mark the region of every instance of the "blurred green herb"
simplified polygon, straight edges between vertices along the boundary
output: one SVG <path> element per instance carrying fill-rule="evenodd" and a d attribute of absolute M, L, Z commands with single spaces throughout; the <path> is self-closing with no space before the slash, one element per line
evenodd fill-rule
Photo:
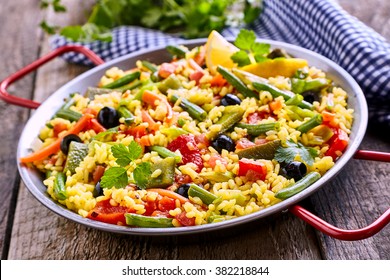
<path fill-rule="evenodd" d="M 241 67 L 250 64 L 262 61 L 267 59 L 265 55 L 268 55 L 270 51 L 270 45 L 268 44 L 256 42 L 256 34 L 251 30 L 242 29 L 233 44 L 238 47 L 240 50 L 232 55 L 231 59 L 235 62 Z"/>
<path fill-rule="evenodd" d="M 94 5 L 87 21 L 84 25 L 67 26 L 59 29 L 55 28 L 51 29 L 48 23 L 41 25 L 43 29 L 51 34 L 56 31 L 60 34 L 74 41 L 91 41 L 95 40 L 108 41 L 112 40 L 110 29 L 118 26 L 127 25 L 133 25 L 146 27 L 172 33 L 187 38 L 192 38 L 205 37 L 213 30 L 221 31 L 224 27 L 228 26 L 250 24 L 258 17 L 261 12 L 261 8 L 262 0 L 200 0 L 196 1 L 190 0 L 98 0 Z M 66 7 L 61 3 L 61 0 L 41 0 L 41 8 L 45 8 L 52 7 L 55 12 L 62 12 L 66 11 Z"/>

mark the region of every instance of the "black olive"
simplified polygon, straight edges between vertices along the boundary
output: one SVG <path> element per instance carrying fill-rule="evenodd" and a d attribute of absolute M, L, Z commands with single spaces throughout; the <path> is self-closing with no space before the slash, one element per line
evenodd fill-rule
<path fill-rule="evenodd" d="M 304 97 L 304 100 L 310 103 L 313 103 L 314 101 L 318 101 L 320 100 L 319 95 L 319 93 L 314 91 L 309 91 L 311 90 L 307 91 L 306 91 L 300 94 Z"/>
<path fill-rule="evenodd" d="M 235 143 L 234 142 L 229 136 L 223 134 L 219 134 L 216 139 L 212 141 L 211 146 L 220 153 L 221 153 L 223 149 L 227 150 L 228 151 L 234 151 L 235 147 Z"/>
<path fill-rule="evenodd" d="M 100 124 L 107 129 L 115 127 L 119 125 L 119 119 L 120 117 L 118 111 L 111 107 L 103 107 L 99 112 L 97 116 L 97 119 Z"/>
<path fill-rule="evenodd" d="M 285 50 L 281 49 L 277 49 L 279 48 L 275 49 L 267 55 L 267 58 L 273 59 L 276 58 L 284 57 L 285 58 L 291 58 L 291 57 Z"/>
<path fill-rule="evenodd" d="M 292 161 L 282 168 L 282 170 L 285 174 L 287 178 L 294 178 L 295 181 L 298 181 L 303 178 L 307 171 L 307 168 L 305 164 L 301 162 L 296 161 Z"/>
<path fill-rule="evenodd" d="M 181 184 L 177 190 L 177 193 L 183 196 L 184 197 L 188 198 L 188 191 L 190 187 L 190 184 L 182 184 L 182 186 Z"/>
<path fill-rule="evenodd" d="M 224 106 L 233 105 L 240 105 L 241 103 L 241 99 L 236 96 L 237 95 L 231 94 L 227 94 L 221 99 L 220 104 Z"/>
<path fill-rule="evenodd" d="M 103 194 L 103 190 L 101 186 L 100 181 L 95 185 L 93 192 L 93 197 L 95 197 L 95 198 L 99 196 L 102 196 Z"/>
<path fill-rule="evenodd" d="M 66 155 L 68 154 L 69 150 L 69 148 L 70 142 L 74 141 L 82 143 L 82 141 L 79 136 L 78 136 L 74 134 L 70 134 L 66 136 L 61 140 L 60 147 L 61 151 Z"/>

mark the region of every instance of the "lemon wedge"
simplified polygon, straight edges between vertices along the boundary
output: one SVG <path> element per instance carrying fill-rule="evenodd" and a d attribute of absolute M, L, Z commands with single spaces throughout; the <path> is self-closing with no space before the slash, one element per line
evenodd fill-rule
<path fill-rule="evenodd" d="M 221 34 L 214 30 L 210 34 L 206 43 L 205 50 L 205 63 L 211 74 L 216 74 L 216 69 L 218 65 L 228 68 L 232 68 L 238 65 L 232 61 L 230 57 L 236 52 L 240 50 L 232 44 L 227 41 Z"/>
<path fill-rule="evenodd" d="M 276 77 L 277 76 L 292 77 L 297 70 L 306 66 L 308 66 L 308 62 L 306 60 L 297 58 L 277 58 L 272 60 L 268 60 L 245 66 L 240 68 L 242 70 L 264 78 Z"/>

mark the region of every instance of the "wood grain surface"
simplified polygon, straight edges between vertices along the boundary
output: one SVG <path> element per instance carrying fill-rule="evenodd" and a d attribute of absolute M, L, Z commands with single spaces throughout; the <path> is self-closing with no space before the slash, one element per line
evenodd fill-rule
<path fill-rule="evenodd" d="M 100 231 L 76 224 L 53 213 L 38 202 L 20 181 L 15 160 L 17 140 L 29 115 L 29 110 L 0 102 L 1 135 L 0 156 L 1 167 L 0 172 L 1 185 L 0 208 L 0 248 L 2 252 L 1 259 L 390 259 L 390 230 L 389 226 L 373 237 L 361 241 L 349 242 L 332 239 L 315 230 L 289 213 L 283 213 L 227 230 L 187 236 L 157 237 L 131 236 L 119 235 Z M 326 220 L 342 228 L 351 228 L 363 227 L 371 222 L 390 206 L 390 164 L 356 160 L 352 160 L 336 178 L 303 202 L 304 206 Z M 42 33 L 38 27 L 39 21 L 44 17 L 59 24 L 73 24 L 81 22 L 91 1 L 63 1 L 71 12 L 59 16 L 49 12 L 39 11 L 39 0 L 20 0 L 16 1 L 2 1 L 0 8 L 0 38 L 9 38 L 9 40 L 0 40 L 1 47 L 0 58 L 4 66 L 0 74 L 0 80 L 49 51 L 48 37 Z M 60 86 L 86 70 L 88 68 L 68 64 L 60 59 L 56 59 L 14 85 L 9 89 L 17 95 L 42 101 Z M 382 0 L 340 0 L 340 4 L 349 12 L 390 40 L 390 1 Z M 390 144 L 368 133 L 365 137 L 361 148 L 390 152 Z"/>

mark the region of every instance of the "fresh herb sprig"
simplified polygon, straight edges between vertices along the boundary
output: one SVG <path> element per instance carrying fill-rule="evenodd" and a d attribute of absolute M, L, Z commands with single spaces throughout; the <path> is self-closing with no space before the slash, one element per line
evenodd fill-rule
<path fill-rule="evenodd" d="M 238 64 L 239 68 L 240 67 L 262 61 L 267 60 L 267 56 L 270 52 L 270 44 L 256 42 L 256 34 L 251 30 L 242 29 L 235 40 L 234 45 L 240 49 L 240 50 L 235 53 L 231 56 L 231 59 Z"/>
<path fill-rule="evenodd" d="M 284 162 L 288 163 L 294 161 L 295 157 L 298 155 L 303 162 L 310 166 L 312 166 L 314 162 L 314 158 L 319 155 L 318 154 L 318 153 L 315 149 L 306 147 L 300 143 L 296 143 L 292 140 L 287 140 L 286 143 L 286 147 L 281 146 L 276 150 L 275 159 L 279 162 Z"/>
<path fill-rule="evenodd" d="M 262 0 L 240 1 L 242 0 L 166 0 L 162 1 L 150 0 L 135 1 L 133 0 L 98 0 L 94 5 L 86 23 L 82 25 L 68 26 L 62 28 L 51 26 L 46 22 L 41 25 L 45 30 L 51 33 L 58 32 L 62 35 L 74 41 L 90 41 L 99 40 L 108 42 L 112 40 L 110 29 L 123 25 L 133 25 L 156 29 L 188 38 L 206 37 L 213 30 L 221 31 L 224 27 L 235 24 L 250 24 L 261 14 Z M 61 0 L 41 0 L 41 7 L 46 8 L 52 6 L 54 11 L 62 12 L 66 8 L 61 4 Z"/>
<path fill-rule="evenodd" d="M 122 188 L 128 185 L 128 178 L 127 174 L 128 166 L 141 156 L 142 152 L 141 146 L 137 142 L 133 141 L 127 146 L 123 144 L 117 144 L 112 146 L 111 149 L 112 155 L 116 158 L 116 162 L 119 166 L 112 167 L 106 170 L 103 175 L 100 182 L 102 188 L 110 188 L 114 187 L 118 188 Z M 151 174 L 151 164 L 148 162 L 141 162 L 143 163 L 137 164 L 133 172 L 133 177 L 136 184 L 138 188 L 145 189 L 146 185 Z"/>

